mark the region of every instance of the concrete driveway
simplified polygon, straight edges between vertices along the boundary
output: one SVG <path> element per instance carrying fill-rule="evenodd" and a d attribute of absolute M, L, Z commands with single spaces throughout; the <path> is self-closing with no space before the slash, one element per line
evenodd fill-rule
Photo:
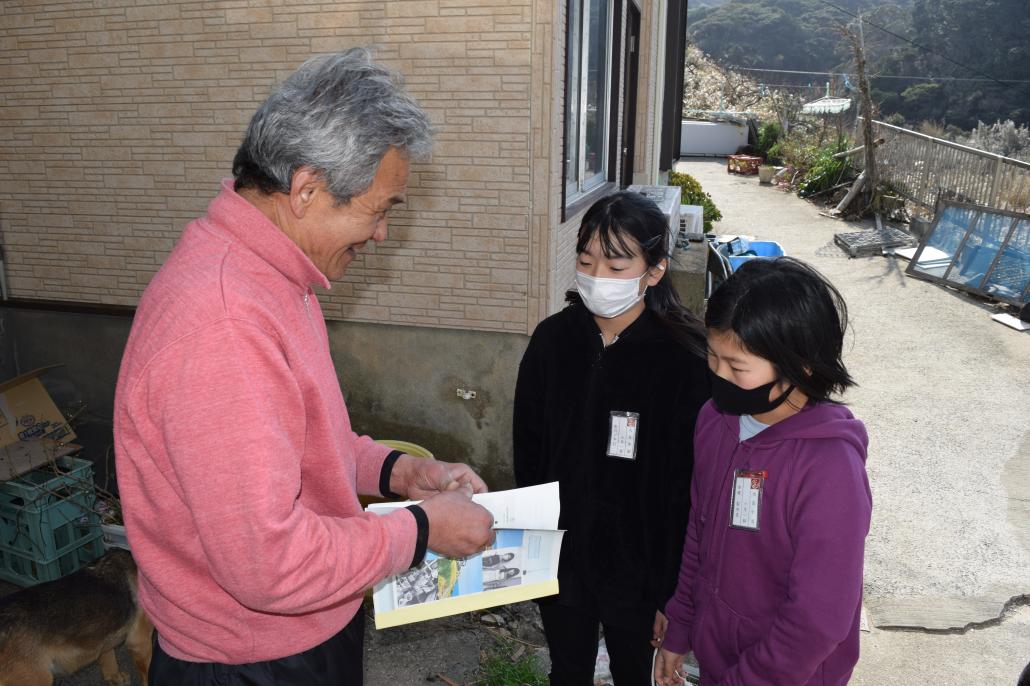
<path fill-rule="evenodd" d="M 847 394 L 847 402 L 868 427 L 871 442 L 868 466 L 874 497 L 873 527 L 867 542 L 865 599 L 872 630 L 863 634 L 862 657 L 851 683 L 861 686 L 1013 686 L 1030 656 L 1030 511 L 1030 333 L 1020 333 L 989 320 L 991 308 L 958 293 L 904 276 L 904 261 L 881 257 L 850 259 L 832 244 L 833 233 L 864 228 L 819 216 L 819 208 L 782 191 L 758 185 L 757 177 L 728 176 L 722 159 L 680 162 L 676 169 L 695 175 L 723 212 L 718 233 L 743 233 L 780 242 L 789 254 L 811 263 L 833 281 L 849 303 L 852 320 L 845 360 L 860 386 Z M 484 637 L 464 620 L 452 619 L 404 629 L 368 633 L 367 685 L 424 683 L 439 673 L 473 679 Z M 64 686 L 102 684 L 96 665 L 58 683 Z"/>
<path fill-rule="evenodd" d="M 867 540 L 865 598 L 873 631 L 863 634 L 863 656 L 852 683 L 861 685 L 902 684 L 966 685 L 1013 684 L 1030 657 L 1030 438 L 1030 333 L 1014 331 L 989 319 L 994 309 L 963 294 L 905 276 L 906 261 L 882 256 L 851 259 L 833 244 L 833 234 L 869 228 L 820 216 L 819 207 L 748 177 L 727 174 L 725 160 L 680 161 L 675 169 L 695 175 L 725 215 L 715 232 L 747 234 L 780 242 L 788 254 L 811 263 L 836 285 L 849 305 L 852 327 L 846 342 L 845 362 L 860 385 L 844 398 L 870 431 L 869 470 L 874 499 L 872 530 Z"/>

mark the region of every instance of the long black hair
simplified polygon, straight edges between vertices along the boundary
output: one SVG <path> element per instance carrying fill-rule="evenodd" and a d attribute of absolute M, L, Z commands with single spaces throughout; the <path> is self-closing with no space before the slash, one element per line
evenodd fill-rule
<path fill-rule="evenodd" d="M 668 221 L 654 201 L 639 193 L 623 190 L 607 196 L 594 203 L 585 214 L 579 229 L 576 248 L 577 254 L 585 251 L 595 235 L 605 256 L 630 258 L 641 252 L 649 270 L 670 257 Z M 684 306 L 672 285 L 666 268 L 666 275 L 655 285 L 647 288 L 644 299 L 645 305 L 673 335 L 675 339 L 694 353 L 704 357 L 706 353 L 705 331 L 700 319 Z M 565 298 L 570 302 L 580 302 L 579 294 L 570 290 Z M 632 238 L 639 247 L 634 247 L 627 237 Z"/>
<path fill-rule="evenodd" d="M 833 393 L 841 393 L 855 384 L 842 361 L 843 340 L 848 320 L 847 306 L 842 296 L 830 282 L 811 266 L 790 257 L 747 260 L 710 297 L 705 314 L 705 325 L 710 329 L 733 332 L 747 351 L 771 362 L 780 375 L 798 388 L 813 401 L 828 401 Z"/>

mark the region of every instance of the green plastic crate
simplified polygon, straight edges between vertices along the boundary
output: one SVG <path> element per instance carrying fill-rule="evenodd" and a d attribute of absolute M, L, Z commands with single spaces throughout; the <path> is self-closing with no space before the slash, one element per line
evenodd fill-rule
<path fill-rule="evenodd" d="M 93 487 L 79 484 L 73 487 L 65 487 L 61 492 L 29 505 L 23 505 L 20 498 L 11 497 L 9 493 L 0 493 L 0 549 L 46 562 L 52 561 L 78 546 L 81 541 L 100 531 L 99 516 L 94 512 L 96 499 Z"/>
<path fill-rule="evenodd" d="M 40 467 L 9 481 L 0 483 L 0 494 L 5 494 L 13 498 L 20 498 L 23 505 L 37 507 L 45 504 L 66 488 L 84 484 L 92 486 L 93 482 L 93 463 L 88 460 L 67 456 L 53 460 L 57 468 L 56 473 L 51 465 Z"/>
<path fill-rule="evenodd" d="M 99 529 L 90 537 L 79 541 L 75 547 L 54 560 L 42 561 L 35 558 L 0 549 L 0 578 L 16 585 L 24 587 L 58 579 L 80 569 L 101 556 L 105 552 L 101 533 Z"/>
<path fill-rule="evenodd" d="M 103 548 L 99 517 L 95 511 L 96 497 L 92 477 L 92 462 L 66 456 L 57 460 L 58 472 L 44 467 L 7 482 L 0 484 L 0 577 L 20 585 L 29 585 L 54 579 L 76 570 L 102 554 Z"/>

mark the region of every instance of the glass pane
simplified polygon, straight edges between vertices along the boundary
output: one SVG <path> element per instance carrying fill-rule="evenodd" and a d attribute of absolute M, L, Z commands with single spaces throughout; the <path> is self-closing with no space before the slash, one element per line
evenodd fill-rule
<path fill-rule="evenodd" d="M 566 185 L 566 199 L 570 198 L 579 191 L 579 177 L 580 139 L 579 135 L 581 86 L 580 75 L 582 60 L 582 0 L 572 0 L 568 5 L 567 70 L 567 97 L 565 117 L 566 137 L 566 155 L 564 173 Z"/>
<path fill-rule="evenodd" d="M 971 222 L 976 214 L 976 210 L 954 207 L 946 207 L 942 210 L 940 218 L 919 257 L 914 269 L 932 276 L 943 277 Z"/>
<path fill-rule="evenodd" d="M 995 268 L 990 274 L 984 290 L 993 295 L 1007 299 L 1019 301 L 1030 280 L 1030 220 L 1021 219 L 1016 223 L 1012 235 Z M 1030 292 L 1022 297 L 1022 302 L 1030 302 Z"/>
<path fill-rule="evenodd" d="M 602 182 L 606 167 L 607 155 L 607 112 L 609 29 L 609 0 L 589 0 L 587 53 L 586 82 L 586 117 L 584 141 L 585 151 L 585 161 L 583 173 L 584 181 L 600 174 Z"/>
<path fill-rule="evenodd" d="M 1013 221 L 1013 217 L 985 212 L 980 216 L 965 243 L 958 252 L 958 258 L 947 278 L 951 282 L 966 285 L 972 288 L 980 288 L 1004 240 Z"/>

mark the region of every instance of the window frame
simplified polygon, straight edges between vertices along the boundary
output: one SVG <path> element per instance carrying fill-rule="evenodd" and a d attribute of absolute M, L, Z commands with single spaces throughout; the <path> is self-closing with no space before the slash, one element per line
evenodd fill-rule
<path fill-rule="evenodd" d="M 617 151 L 617 139 L 620 133 L 617 129 L 617 105 L 620 64 L 617 60 L 616 41 L 621 45 L 622 18 L 615 13 L 623 4 L 614 0 L 568 0 L 566 7 L 566 27 L 565 76 L 563 106 L 564 111 L 562 171 L 562 222 L 566 221 L 590 205 L 598 198 L 610 193 L 616 186 L 618 159 L 613 150 Z M 586 159 L 586 125 L 587 109 L 585 105 L 589 83 L 586 77 L 590 54 L 589 31 L 590 3 L 599 1 L 607 4 L 607 24 L 603 32 L 605 36 L 605 71 L 602 77 L 604 90 L 603 99 L 603 111 L 598 113 L 597 123 L 604 126 L 604 137 L 598 149 L 602 157 L 602 168 L 588 178 L 583 175 Z M 570 151 L 569 119 L 572 111 L 570 97 L 570 46 L 573 42 L 569 18 L 573 16 L 578 7 L 580 36 L 578 60 L 578 98 L 576 150 Z M 571 182 L 567 175 L 572 154 L 576 155 L 576 178 Z"/>

